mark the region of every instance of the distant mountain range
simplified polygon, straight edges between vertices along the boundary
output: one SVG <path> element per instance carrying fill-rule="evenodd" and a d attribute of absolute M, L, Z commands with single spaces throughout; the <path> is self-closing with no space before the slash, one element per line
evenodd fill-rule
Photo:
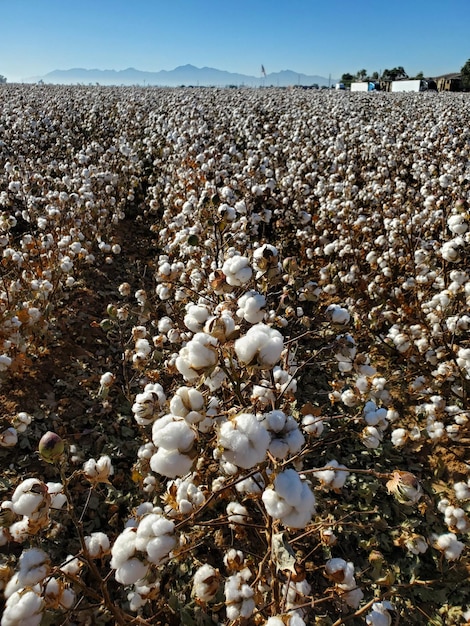
<path fill-rule="evenodd" d="M 310 76 L 290 70 L 285 70 L 257 77 L 205 67 L 201 68 L 188 64 L 169 71 L 163 70 L 156 72 L 141 71 L 133 68 L 122 70 L 105 70 L 76 68 L 65 70 L 55 70 L 43 76 L 26 79 L 25 82 L 40 82 L 58 84 L 93 84 L 97 83 L 101 85 L 146 85 L 175 87 L 183 85 L 188 86 L 218 86 L 223 87 L 231 85 L 252 87 L 261 86 L 275 86 L 284 87 L 296 85 L 310 86 L 316 84 L 320 86 L 327 86 L 335 83 L 338 79 L 330 79 L 320 76 Z"/>

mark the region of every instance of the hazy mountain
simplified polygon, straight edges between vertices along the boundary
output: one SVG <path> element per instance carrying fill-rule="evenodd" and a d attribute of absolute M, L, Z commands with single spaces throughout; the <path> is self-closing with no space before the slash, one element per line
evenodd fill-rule
<path fill-rule="evenodd" d="M 321 86 L 335 83 L 336 79 L 329 79 L 319 76 L 309 76 L 289 70 L 268 74 L 264 77 L 258 77 L 224 71 L 207 67 L 199 68 L 188 64 L 169 71 L 163 70 L 156 72 L 141 71 L 134 68 L 129 68 L 122 70 L 105 70 L 76 68 L 65 70 L 55 70 L 41 77 L 30 78 L 25 82 L 37 82 L 41 80 L 46 83 L 61 84 L 74 84 L 78 83 L 108 85 L 140 85 L 173 86 L 187 85 L 200 86 L 225 86 L 229 85 L 262 86 L 272 86 L 310 85 L 317 84 Z"/>

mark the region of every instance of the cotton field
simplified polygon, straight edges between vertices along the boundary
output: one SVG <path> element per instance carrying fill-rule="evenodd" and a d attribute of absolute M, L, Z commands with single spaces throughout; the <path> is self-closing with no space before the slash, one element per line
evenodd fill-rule
<path fill-rule="evenodd" d="M 469 623 L 470 525 L 470 97 L 466 94 L 361 94 L 273 89 L 112 88 L 3 85 L 0 89 L 0 338 L 1 464 L 0 591 L 4 600 L 1 626 L 52 624 L 128 624 L 260 626 L 437 624 L 454 625 Z"/>

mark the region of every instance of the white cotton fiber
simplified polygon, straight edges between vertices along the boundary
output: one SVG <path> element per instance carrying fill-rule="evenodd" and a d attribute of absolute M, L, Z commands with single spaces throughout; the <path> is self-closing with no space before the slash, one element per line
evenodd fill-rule
<path fill-rule="evenodd" d="M 148 572 L 148 566 L 137 558 L 133 558 L 126 561 L 116 570 L 115 575 L 116 581 L 124 585 L 131 585 L 144 578 Z"/>

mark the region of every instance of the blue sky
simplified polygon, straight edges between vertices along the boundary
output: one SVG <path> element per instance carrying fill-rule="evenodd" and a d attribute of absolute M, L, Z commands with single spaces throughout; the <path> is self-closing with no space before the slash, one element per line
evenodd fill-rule
<path fill-rule="evenodd" d="M 120 70 L 129 67 L 150 71 L 169 70 L 187 63 L 258 76 L 262 63 L 268 73 L 288 69 L 304 74 L 338 77 L 345 72 L 355 72 L 363 68 L 371 72 L 402 65 L 410 75 L 423 71 L 426 76 L 458 71 L 470 56 L 470 0 L 211 0 L 0 0 L 0 72 L 11 82 L 45 74 L 52 70 L 76 67 Z"/>

